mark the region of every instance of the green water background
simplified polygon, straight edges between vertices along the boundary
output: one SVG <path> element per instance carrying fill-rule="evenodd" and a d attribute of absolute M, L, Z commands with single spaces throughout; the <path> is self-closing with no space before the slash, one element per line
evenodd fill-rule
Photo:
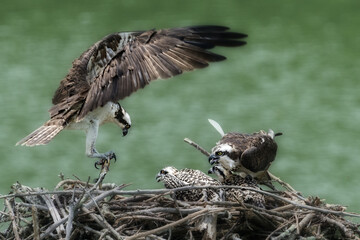
<path fill-rule="evenodd" d="M 98 172 L 93 166 L 93 159 L 89 159 L 84 155 L 85 143 L 84 133 L 77 131 L 64 131 L 48 145 L 32 148 L 14 146 L 17 141 L 38 127 L 49 118 L 47 111 L 51 106 L 51 98 L 60 81 L 71 66 L 71 62 L 92 44 L 107 34 L 118 31 L 139 30 L 206 24 L 229 25 L 233 30 L 249 34 L 247 46 L 235 49 L 217 48 L 216 52 L 228 56 L 226 61 L 213 64 L 209 68 L 185 74 L 169 80 L 155 82 L 121 102 L 132 117 L 133 127 L 126 138 L 121 137 L 121 131 L 114 124 L 101 127 L 97 145 L 99 151 L 115 150 L 119 160 L 113 165 L 105 180 L 119 184 L 132 183 L 131 188 L 162 188 L 161 184 L 155 182 L 155 175 L 164 166 L 171 165 L 181 168 L 188 167 L 207 171 L 209 167 L 207 160 L 202 154 L 183 142 L 184 137 L 190 138 L 209 150 L 221 136 L 207 123 L 208 117 L 217 120 L 226 131 L 251 132 L 269 128 L 285 134 L 277 139 L 279 147 L 277 159 L 271 166 L 271 172 L 287 182 L 305 195 L 315 195 L 332 203 L 338 203 L 348 206 L 350 211 L 360 212 L 359 192 L 360 146 L 359 136 L 360 104 L 359 88 L 360 64 L 359 1 L 265 1 L 142 1 L 138 0 L 126 1 L 16 1 L 2 0 L 0 6 L 0 173 L 1 179 L 0 194 L 9 193 L 11 184 L 17 181 L 32 187 L 41 186 L 52 190 L 59 180 L 57 175 L 61 172 L 67 177 L 76 176 L 84 180 L 97 177 Z"/>

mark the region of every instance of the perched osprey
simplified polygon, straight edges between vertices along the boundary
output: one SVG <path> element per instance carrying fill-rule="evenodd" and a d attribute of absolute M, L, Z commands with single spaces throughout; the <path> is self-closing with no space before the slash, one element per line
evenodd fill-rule
<path fill-rule="evenodd" d="M 157 183 L 158 182 L 162 181 L 166 188 L 170 189 L 187 186 L 216 186 L 222 184 L 217 180 L 212 178 L 199 170 L 189 169 L 187 168 L 178 170 L 174 167 L 170 166 L 163 168 L 156 176 Z M 222 190 L 206 189 L 197 189 L 195 190 L 179 191 L 175 193 L 175 198 L 179 200 L 190 201 L 199 201 L 203 200 L 208 201 L 218 201 L 222 200 Z"/>
<path fill-rule="evenodd" d="M 233 173 L 229 170 L 220 165 L 214 165 L 208 172 L 209 174 L 213 173 L 216 174 L 220 182 L 224 185 L 231 185 L 245 187 L 250 187 L 256 189 L 260 189 L 257 184 L 255 180 L 249 175 L 243 177 L 239 175 Z M 263 195 L 257 192 L 249 190 L 232 188 L 225 188 L 225 201 L 241 202 L 241 201 L 260 207 L 265 208 L 265 199 Z"/>
<path fill-rule="evenodd" d="M 73 65 L 66 77 L 62 80 L 52 99 L 53 106 L 49 109 L 50 119 L 39 128 L 18 142 L 17 145 L 33 146 L 46 144 L 64 129 L 75 129 L 86 130 L 86 155 L 93 158 L 100 158 L 100 163 L 107 159 L 116 158 L 114 152 L 100 153 L 95 149 L 95 145 L 99 126 L 106 122 L 113 122 L 119 126 L 125 136 L 131 126 L 130 116 L 118 102 L 139 89 L 143 88 L 153 80 L 169 78 L 187 71 L 207 67 L 208 63 L 224 60 L 225 57 L 206 50 L 218 46 L 234 47 L 243 45 L 247 42 L 240 39 L 247 37 L 241 33 L 229 32 L 227 27 L 219 26 L 194 26 L 190 27 L 156 30 L 128 32 L 121 32 L 108 35 L 93 45 L 77 59 L 73 61 Z"/>
<path fill-rule="evenodd" d="M 225 169 L 236 172 L 244 172 L 246 176 L 248 174 L 260 181 L 267 180 L 269 179 L 267 171 L 271 163 L 275 158 L 277 150 L 277 145 L 274 140 L 275 136 L 283 135 L 280 133 L 275 133 L 270 129 L 268 133 L 262 130 L 251 134 L 232 132 L 225 134 L 218 124 L 214 124 L 211 119 L 211 124 L 221 133 L 222 137 L 211 150 L 211 154 L 209 157 L 210 164 L 221 164 Z"/>

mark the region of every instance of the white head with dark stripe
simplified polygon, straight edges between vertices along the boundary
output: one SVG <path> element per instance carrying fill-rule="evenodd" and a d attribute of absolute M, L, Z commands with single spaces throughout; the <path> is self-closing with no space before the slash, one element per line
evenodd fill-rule
<path fill-rule="evenodd" d="M 117 104 L 116 110 L 114 116 L 114 121 L 117 125 L 121 127 L 123 134 L 123 136 L 126 136 L 130 127 L 131 127 L 131 120 L 129 115 L 122 106 L 118 103 Z"/>
<path fill-rule="evenodd" d="M 209 175 L 210 174 L 215 174 L 218 178 L 221 183 L 224 183 L 227 178 L 228 178 L 231 173 L 231 172 L 220 165 L 218 164 L 214 165 L 208 170 Z"/>

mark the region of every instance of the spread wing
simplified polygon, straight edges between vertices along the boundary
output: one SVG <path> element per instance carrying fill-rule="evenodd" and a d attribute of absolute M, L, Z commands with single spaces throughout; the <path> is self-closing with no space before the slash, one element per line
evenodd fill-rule
<path fill-rule="evenodd" d="M 88 74 L 87 78 L 90 88 L 84 104 L 78 117 L 78 120 L 82 118 L 90 111 L 111 101 L 115 102 L 128 96 L 139 89 L 143 88 L 153 80 L 169 78 L 176 75 L 199 68 L 207 67 L 209 62 L 222 61 L 225 57 L 211 52 L 207 50 L 217 46 L 226 46 L 228 47 L 244 45 L 246 42 L 239 39 L 246 37 L 245 34 L 229 32 L 227 27 L 215 26 L 197 26 L 182 28 L 166 29 L 158 31 L 154 30 L 143 32 L 127 32 L 112 34 L 99 41 L 93 46 L 92 55 L 89 59 L 87 67 Z"/>

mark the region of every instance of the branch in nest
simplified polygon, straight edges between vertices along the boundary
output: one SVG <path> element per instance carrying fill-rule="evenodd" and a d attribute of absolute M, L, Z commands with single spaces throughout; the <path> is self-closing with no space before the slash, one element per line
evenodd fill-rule
<path fill-rule="evenodd" d="M 206 156 L 209 157 L 210 155 L 211 154 L 199 145 L 188 138 L 185 138 L 184 141 L 194 147 Z"/>

